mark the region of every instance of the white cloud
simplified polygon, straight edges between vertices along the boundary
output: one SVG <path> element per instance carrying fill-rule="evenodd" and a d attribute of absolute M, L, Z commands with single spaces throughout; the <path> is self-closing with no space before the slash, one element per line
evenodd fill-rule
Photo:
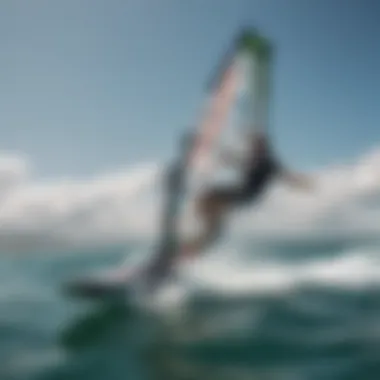
<path fill-rule="evenodd" d="M 248 210 L 234 223 L 234 227 L 242 232 L 247 232 L 256 236 L 263 234 L 299 237 L 305 235 L 328 235 L 345 234 L 350 235 L 363 233 L 368 234 L 380 232 L 380 150 L 375 150 L 360 158 L 356 163 L 343 166 L 328 167 L 311 174 L 315 179 L 316 189 L 310 192 L 304 192 L 290 189 L 280 183 L 269 192 L 261 204 L 255 205 Z"/>
<path fill-rule="evenodd" d="M 82 243 L 90 244 L 118 242 L 132 238 L 152 237 L 158 227 L 160 203 L 159 198 L 161 166 L 156 163 L 140 165 L 117 172 L 81 180 L 58 179 L 54 181 L 37 181 L 31 176 L 29 163 L 22 156 L 12 155 L 2 155 L 0 159 L 0 251 L 27 250 Z M 315 173 L 317 187 L 315 191 L 308 193 L 295 192 L 280 184 L 274 186 L 262 202 L 254 205 L 239 215 L 234 216 L 231 226 L 234 234 L 239 232 L 253 236 L 277 236 L 298 238 L 310 234 L 353 234 L 379 232 L 380 226 L 380 150 L 374 150 L 350 165 L 338 167 L 329 167 Z"/>
<path fill-rule="evenodd" d="M 28 167 L 27 162 L 19 159 L 5 157 L 0 163 L 0 191 L 3 195 L 0 199 L 0 250 L 34 248 L 66 244 L 107 242 L 118 241 L 130 237 L 136 233 L 142 234 L 144 230 L 141 224 L 141 220 L 153 220 L 152 216 L 146 208 L 148 204 L 145 191 L 158 180 L 159 168 L 158 164 L 146 164 L 116 172 L 81 181 L 75 180 L 37 181 L 27 180 L 23 168 Z M 8 180 L 1 181 L 1 173 L 7 173 L 2 177 Z"/>
<path fill-rule="evenodd" d="M 17 187 L 25 183 L 30 175 L 30 169 L 28 163 L 25 158 L 20 155 L 12 154 L 2 154 L 0 157 L 0 197 L 2 198 L 8 194 L 10 190 L 13 190 Z"/>

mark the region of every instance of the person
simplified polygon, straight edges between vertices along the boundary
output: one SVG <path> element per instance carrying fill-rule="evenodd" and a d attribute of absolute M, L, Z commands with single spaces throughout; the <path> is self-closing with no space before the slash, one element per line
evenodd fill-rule
<path fill-rule="evenodd" d="M 182 243 L 179 253 L 180 257 L 192 257 L 212 244 L 220 235 L 225 218 L 229 212 L 238 207 L 244 207 L 248 205 L 259 198 L 265 191 L 274 178 L 280 177 L 294 187 L 305 189 L 310 189 L 312 186 L 310 179 L 303 175 L 290 172 L 283 167 L 276 158 L 266 135 L 262 133 L 255 133 L 248 137 L 249 142 L 247 160 L 242 160 L 231 155 L 225 155 L 222 157 L 225 162 L 242 167 L 243 175 L 243 181 L 239 186 L 233 187 L 216 187 L 206 190 L 196 201 L 196 211 L 201 220 L 204 222 L 204 229 L 200 236 Z"/>

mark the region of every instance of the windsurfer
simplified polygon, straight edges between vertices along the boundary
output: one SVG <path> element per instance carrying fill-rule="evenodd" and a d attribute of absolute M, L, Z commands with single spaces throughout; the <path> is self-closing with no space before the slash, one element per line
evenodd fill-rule
<path fill-rule="evenodd" d="M 196 211 L 200 218 L 204 223 L 204 230 L 199 236 L 189 241 L 183 243 L 180 251 L 180 255 L 189 257 L 195 255 L 213 243 L 220 235 L 222 228 L 223 222 L 228 212 L 237 207 L 243 207 L 254 201 L 265 192 L 274 177 L 280 177 L 294 187 L 304 189 L 310 189 L 312 185 L 311 181 L 306 177 L 302 175 L 292 173 L 283 168 L 276 158 L 272 150 L 267 137 L 261 133 L 255 133 L 249 137 L 249 153 L 247 159 L 243 160 L 233 156 L 225 154 L 222 158 L 226 163 L 240 166 L 243 171 L 243 180 L 241 185 L 236 187 L 217 187 L 209 189 L 201 195 L 196 202 Z"/>

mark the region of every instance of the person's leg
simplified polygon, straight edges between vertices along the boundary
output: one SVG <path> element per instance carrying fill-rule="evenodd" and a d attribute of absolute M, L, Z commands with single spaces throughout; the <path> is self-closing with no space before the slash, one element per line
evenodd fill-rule
<path fill-rule="evenodd" d="M 231 189 L 215 189 L 208 192 L 198 200 L 196 207 L 197 212 L 204 225 L 204 230 L 199 236 L 183 244 L 181 250 L 181 256 L 191 256 L 197 254 L 218 239 L 220 235 L 225 215 L 233 203 L 236 197 L 236 193 L 235 189 Z"/>
<path fill-rule="evenodd" d="M 191 257 L 200 254 L 200 252 L 210 245 L 218 239 L 221 233 L 222 229 L 222 222 L 221 218 L 219 219 L 215 219 L 211 221 L 211 220 L 206 223 L 203 231 L 200 235 L 193 239 L 184 243 L 182 246 L 180 254 L 183 257 Z"/>

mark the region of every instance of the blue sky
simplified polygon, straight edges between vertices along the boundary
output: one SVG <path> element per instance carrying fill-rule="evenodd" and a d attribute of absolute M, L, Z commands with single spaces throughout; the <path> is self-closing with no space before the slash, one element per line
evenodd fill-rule
<path fill-rule="evenodd" d="M 166 157 L 174 151 L 173 143 L 181 130 L 194 122 L 204 97 L 204 83 L 234 34 L 243 25 L 252 25 L 273 40 L 277 50 L 274 71 L 274 86 L 272 127 L 281 156 L 290 165 L 299 168 L 315 167 L 355 156 L 380 142 L 380 92 L 379 3 L 374 0 L 157 0 L 72 0 L 60 1 L 36 0 L 32 2 L 16 1 L 2 2 L 0 6 L 0 150 L 22 152 L 30 156 L 40 176 L 67 175 L 83 175 L 121 167 L 126 164 Z"/>

